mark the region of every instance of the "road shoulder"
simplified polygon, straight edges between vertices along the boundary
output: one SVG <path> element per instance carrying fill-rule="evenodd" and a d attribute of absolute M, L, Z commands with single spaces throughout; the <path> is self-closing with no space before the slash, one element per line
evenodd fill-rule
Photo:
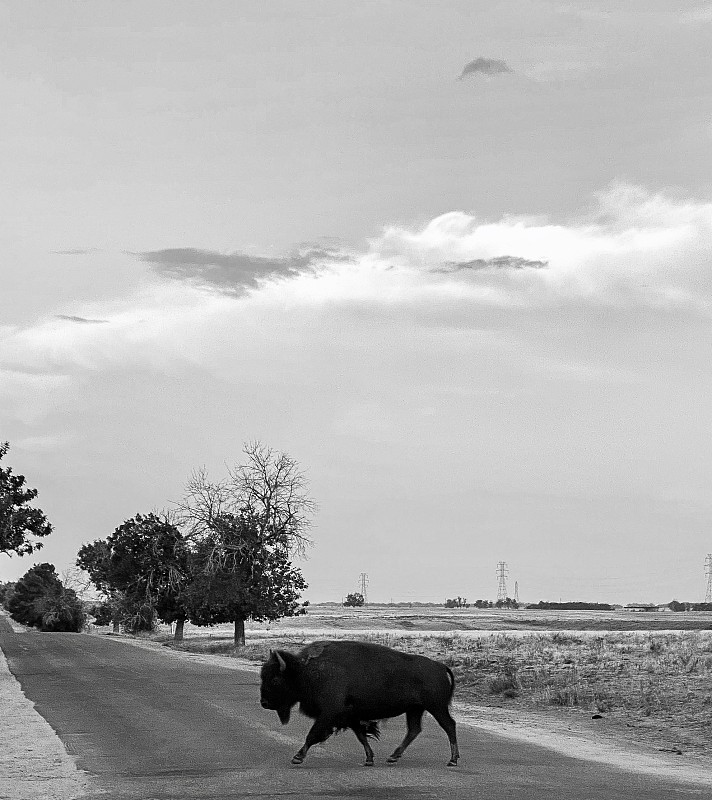
<path fill-rule="evenodd" d="M 78 768 L 54 730 L 36 710 L 33 703 L 25 697 L 19 683 L 10 671 L 4 653 L 0 648 L 0 740 L 0 798 L 11 798 L 15 800 L 72 800 L 86 793 L 89 779 Z M 4 614 L 0 618 L 0 623 L 7 635 L 16 635 Z"/>

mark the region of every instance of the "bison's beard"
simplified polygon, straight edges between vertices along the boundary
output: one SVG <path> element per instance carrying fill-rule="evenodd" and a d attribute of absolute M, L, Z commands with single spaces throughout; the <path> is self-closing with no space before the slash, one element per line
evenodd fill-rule
<path fill-rule="evenodd" d="M 281 723 L 282 725 L 286 725 L 289 722 L 291 714 L 291 706 L 286 706 L 276 709 Z"/>

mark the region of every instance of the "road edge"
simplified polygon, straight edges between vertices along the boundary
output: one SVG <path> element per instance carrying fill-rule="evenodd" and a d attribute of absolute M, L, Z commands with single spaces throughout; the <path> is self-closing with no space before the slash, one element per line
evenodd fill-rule
<path fill-rule="evenodd" d="M 69 754 L 57 733 L 35 708 L 34 704 L 24 694 L 20 684 L 11 671 L 3 650 L 0 645 L 0 707 L 4 710 L 0 717 L 0 798 L 10 798 L 14 800 L 75 800 L 89 792 L 89 777 L 77 767 L 75 759 Z M 0 618 L 16 634 L 4 612 Z"/>

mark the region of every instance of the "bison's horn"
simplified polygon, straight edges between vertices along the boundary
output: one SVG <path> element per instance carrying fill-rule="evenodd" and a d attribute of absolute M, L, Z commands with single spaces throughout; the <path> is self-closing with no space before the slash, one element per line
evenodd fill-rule
<path fill-rule="evenodd" d="M 286 663 L 284 659 L 280 654 L 279 651 L 275 651 L 274 655 L 275 655 L 278 662 L 280 666 L 280 671 L 283 672 L 286 670 Z"/>

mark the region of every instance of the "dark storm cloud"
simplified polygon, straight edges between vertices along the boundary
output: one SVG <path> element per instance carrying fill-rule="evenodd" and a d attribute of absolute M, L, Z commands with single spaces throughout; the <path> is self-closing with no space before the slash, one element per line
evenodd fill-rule
<path fill-rule="evenodd" d="M 465 65 L 458 79 L 461 80 L 469 76 L 480 75 L 490 76 L 500 74 L 512 72 L 511 68 L 502 60 L 479 57 Z"/>
<path fill-rule="evenodd" d="M 66 321 L 82 324 L 103 324 L 108 322 L 108 320 L 98 319 L 84 318 L 80 316 L 57 314 L 56 318 Z"/>
<path fill-rule="evenodd" d="M 433 269 L 432 272 L 445 273 L 456 272 L 466 270 L 477 271 L 488 270 L 511 270 L 534 269 L 543 269 L 549 266 L 547 261 L 530 260 L 519 257 L 505 256 L 501 256 L 490 259 L 478 259 L 462 262 L 448 262 L 445 266 Z"/>
<path fill-rule="evenodd" d="M 302 248 L 296 253 L 287 256 L 273 257 L 251 255 L 239 252 L 226 254 L 213 251 L 194 248 L 179 248 L 142 252 L 136 255 L 151 266 L 158 273 L 175 279 L 196 280 L 201 283 L 213 285 L 224 291 L 233 291 L 256 286 L 261 278 L 265 278 L 294 275 L 322 261 L 348 261 L 351 257 L 335 250 L 316 246 Z"/>

